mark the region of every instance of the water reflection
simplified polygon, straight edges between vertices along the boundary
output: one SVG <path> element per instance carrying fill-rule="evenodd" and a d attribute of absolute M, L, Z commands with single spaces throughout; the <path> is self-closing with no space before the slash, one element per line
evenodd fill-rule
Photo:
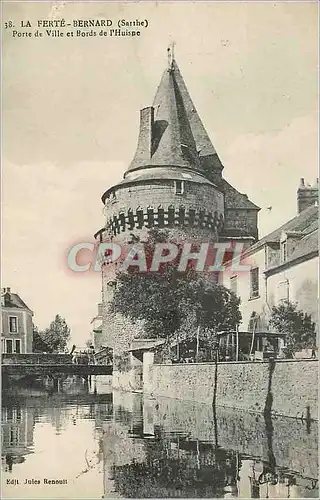
<path fill-rule="evenodd" d="M 4 496 L 10 498 L 113 498 L 117 497 L 138 498 L 185 498 L 189 497 L 224 498 L 318 498 L 317 439 L 317 427 L 315 423 L 308 424 L 308 430 L 303 422 L 284 418 L 267 419 L 263 416 L 217 409 L 215 416 L 210 406 L 164 399 L 149 399 L 140 394 L 113 392 L 107 377 L 101 377 L 86 385 L 78 378 L 66 379 L 57 393 L 46 387 L 12 390 L 2 396 L 2 460 Z M 44 478 L 67 480 L 63 485 L 24 484 L 26 479 L 34 478 L 43 483 Z M 18 480 L 20 484 L 10 484 L 10 479 Z"/>

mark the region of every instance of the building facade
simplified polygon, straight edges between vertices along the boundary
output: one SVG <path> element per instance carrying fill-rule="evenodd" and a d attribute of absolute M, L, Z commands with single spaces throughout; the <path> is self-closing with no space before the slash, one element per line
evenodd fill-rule
<path fill-rule="evenodd" d="M 310 314 L 318 329 L 318 287 L 319 265 L 318 230 L 318 182 L 313 186 L 306 186 L 302 178 L 297 193 L 298 212 L 296 216 L 271 233 L 267 235 L 247 249 L 243 256 L 243 264 L 250 266 L 250 271 L 233 272 L 230 263 L 222 275 L 223 284 L 234 291 L 241 298 L 242 330 L 251 330 L 254 316 L 256 323 L 256 331 L 267 331 L 269 327 L 269 319 L 272 306 L 277 305 L 283 301 L 297 302 L 298 308 Z"/>
<path fill-rule="evenodd" d="M 96 316 L 91 320 L 92 330 L 92 342 L 96 352 L 97 351 L 99 350 L 103 347 L 102 328 L 102 322 L 103 318 L 102 307 L 102 303 L 98 303 L 98 311 Z"/>
<path fill-rule="evenodd" d="M 140 110 L 140 127 L 136 153 L 122 180 L 118 184 L 107 189 L 102 198 L 105 216 L 105 225 L 94 236 L 101 242 L 113 242 L 124 245 L 130 244 L 137 237 L 141 239 L 152 228 L 166 229 L 170 240 L 192 243 L 226 241 L 236 238 L 248 247 L 258 240 L 257 217 L 259 209 L 246 195 L 239 192 L 223 178 L 223 165 L 204 127 L 192 101 L 173 54 L 169 50 L 169 61 L 163 75 L 152 105 Z M 111 315 L 108 308 L 113 292 L 115 267 L 103 265 L 102 269 L 103 279 L 103 306 L 102 337 L 105 345 L 113 346 L 124 338 L 127 349 L 133 336 L 133 326 L 124 318 L 117 315 Z"/>
<path fill-rule="evenodd" d="M 32 322 L 33 313 L 17 293 L 12 293 L 10 288 L 3 288 L 1 296 L 1 311 L 2 321 L 1 344 L 2 353 L 10 354 L 15 353 L 19 354 L 32 353 L 33 349 L 33 320 Z"/>

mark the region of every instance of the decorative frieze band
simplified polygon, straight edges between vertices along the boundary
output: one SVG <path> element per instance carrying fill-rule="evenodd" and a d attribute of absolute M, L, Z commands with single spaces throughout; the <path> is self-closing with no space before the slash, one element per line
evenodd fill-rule
<path fill-rule="evenodd" d="M 184 226 L 204 228 L 208 228 L 214 232 L 216 231 L 221 232 L 223 228 L 224 222 L 223 215 L 218 213 L 217 211 L 213 213 L 202 210 L 198 211 L 194 209 L 186 209 L 182 206 L 178 207 L 170 206 L 166 210 L 162 208 L 155 209 L 151 207 L 144 209 L 137 209 L 135 213 L 133 211 L 121 212 L 109 219 L 107 226 L 111 234 L 115 235 L 127 230 L 140 229 L 143 227 L 151 228 L 156 227 L 160 228 L 171 227 L 179 227 Z"/>

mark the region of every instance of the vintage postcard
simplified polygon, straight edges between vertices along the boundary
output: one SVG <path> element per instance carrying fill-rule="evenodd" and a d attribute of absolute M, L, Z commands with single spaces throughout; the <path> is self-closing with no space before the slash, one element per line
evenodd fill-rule
<path fill-rule="evenodd" d="M 178 1 L 156 2 L 2 1 L 2 274 L 1 278 L 2 458 L 1 490 L 4 499 L 193 498 L 319 498 L 318 469 L 318 194 L 318 3 L 314 1 L 286 2 Z"/>

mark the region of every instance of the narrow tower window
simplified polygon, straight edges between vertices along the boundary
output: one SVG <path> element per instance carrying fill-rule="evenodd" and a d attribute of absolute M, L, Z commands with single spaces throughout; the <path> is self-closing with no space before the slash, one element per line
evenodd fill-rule
<path fill-rule="evenodd" d="M 177 194 L 179 195 L 184 193 L 184 181 L 176 180 L 178 181 L 174 181 L 175 190 L 175 194 Z"/>

